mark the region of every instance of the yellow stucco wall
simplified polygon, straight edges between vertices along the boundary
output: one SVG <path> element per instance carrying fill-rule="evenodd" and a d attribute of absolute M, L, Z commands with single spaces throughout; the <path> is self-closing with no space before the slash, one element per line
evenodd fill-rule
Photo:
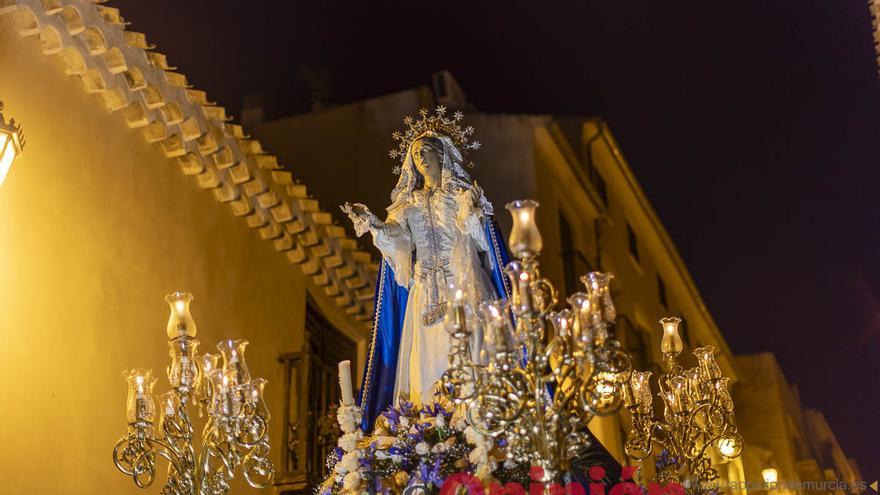
<path fill-rule="evenodd" d="M 249 339 L 248 359 L 252 374 L 268 378 L 267 397 L 275 423 L 271 426 L 272 460 L 279 463 L 282 401 L 282 368 L 276 359 L 279 353 L 298 350 L 302 341 L 306 284 L 298 269 L 263 240 L 164 156 L 159 146 L 147 144 L 139 131 L 128 129 L 121 115 L 106 112 L 100 97 L 84 93 L 78 78 L 65 76 L 54 58 L 41 55 L 37 40 L 19 37 L 9 16 L 0 17 L 0 98 L 6 103 L 5 115 L 22 123 L 28 144 L 0 190 L 0 474 L 0 493 L 88 493 L 98 488 L 109 493 L 140 493 L 129 478 L 115 470 L 111 460 L 111 447 L 126 428 L 124 368 L 151 367 L 160 378 L 156 391 L 167 391 L 166 293 L 180 288 L 194 293 L 193 312 L 199 327 L 200 351 L 213 350 L 219 339 L 237 337 Z M 336 313 L 327 316 L 347 333 L 362 331 Z M 145 493 L 159 493 L 160 482 Z M 236 480 L 234 493 L 245 492 Z M 329 307 L 316 291 L 321 307 Z"/>

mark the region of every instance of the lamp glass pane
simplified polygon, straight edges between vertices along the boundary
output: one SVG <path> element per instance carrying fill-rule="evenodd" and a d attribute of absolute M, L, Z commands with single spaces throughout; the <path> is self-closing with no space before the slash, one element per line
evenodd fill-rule
<path fill-rule="evenodd" d="M 15 158 L 16 152 L 15 145 L 11 141 L 9 134 L 0 132 L 0 185 L 2 185 L 10 168 L 12 163 Z"/>

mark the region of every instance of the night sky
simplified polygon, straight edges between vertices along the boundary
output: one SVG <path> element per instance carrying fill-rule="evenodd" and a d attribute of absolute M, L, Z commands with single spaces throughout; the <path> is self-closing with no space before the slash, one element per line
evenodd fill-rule
<path fill-rule="evenodd" d="M 608 122 L 630 164 L 681 253 L 711 311 L 736 354 L 770 350 L 777 355 L 789 380 L 799 387 L 804 405 L 823 410 L 847 454 L 856 458 L 867 480 L 880 476 L 878 412 L 880 408 L 880 263 L 880 203 L 877 192 L 880 179 L 880 85 L 866 0 L 713 1 L 681 2 L 662 1 L 480 2 L 393 3 L 320 1 L 114 0 L 133 30 L 142 31 L 198 87 L 238 116 L 245 95 L 260 93 L 276 115 L 306 111 L 311 93 L 302 69 L 325 75 L 332 103 L 344 103 L 429 83 L 432 71 L 450 69 L 479 111 L 602 117 Z"/>

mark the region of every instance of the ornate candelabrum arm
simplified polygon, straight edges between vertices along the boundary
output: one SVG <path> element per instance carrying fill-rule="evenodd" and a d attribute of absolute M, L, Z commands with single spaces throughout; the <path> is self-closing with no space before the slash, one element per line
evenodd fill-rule
<path fill-rule="evenodd" d="M 129 385 L 128 409 L 129 432 L 118 441 L 113 450 L 114 463 L 119 470 L 132 477 L 136 485 L 144 489 L 155 481 L 156 457 L 164 458 L 169 462 L 168 478 L 162 491 L 163 495 L 215 495 L 227 493 L 236 468 L 241 466 L 244 478 L 252 486 L 259 488 L 267 486 L 273 478 L 274 468 L 269 458 L 268 428 L 269 414 L 262 395 L 266 380 L 260 378 L 252 379 L 244 359 L 245 340 L 226 340 L 217 345 L 221 355 L 207 354 L 196 359 L 196 325 L 188 311 L 192 295 L 178 292 L 166 297 L 172 310 L 166 330 L 169 340 L 171 363 L 167 370 L 171 390 L 160 397 L 158 434 L 153 430 L 156 411 L 151 390 L 155 382 L 149 370 L 132 370 L 126 374 Z M 193 441 L 193 427 L 188 407 L 197 404 L 200 414 L 207 413 L 207 420 L 202 432 L 202 443 L 197 456 Z"/>
<path fill-rule="evenodd" d="M 559 300 L 554 285 L 541 276 L 537 259 L 542 245 L 541 237 L 534 223 L 535 202 L 519 201 L 507 205 L 515 221 L 509 244 L 515 258 L 503 269 L 511 290 L 509 301 L 484 303 L 477 312 L 467 312 L 468 318 L 457 317 L 456 309 L 447 314 L 447 329 L 452 333 L 454 342 L 450 354 L 450 368 L 444 376 L 444 391 L 453 400 L 466 403 L 468 423 L 482 433 L 505 437 L 507 458 L 543 468 L 545 481 L 555 480 L 591 440 L 585 424 L 596 414 L 611 413 L 619 407 L 624 380 L 618 375 L 629 372 L 629 357 L 619 349 L 609 330 L 616 317 L 608 290 L 610 275 L 593 273 L 583 278 L 588 291 L 569 299 L 570 309 L 552 311 Z M 469 326 L 483 326 L 486 339 L 487 362 L 476 365 L 469 361 L 457 339 L 471 337 Z M 458 391 L 468 389 L 466 398 Z"/>
<path fill-rule="evenodd" d="M 741 455 L 742 439 L 737 432 L 733 414 L 733 403 L 727 389 L 728 379 L 721 376 L 721 371 L 714 358 L 714 350 L 710 345 L 693 350 L 698 362 L 698 367 L 684 369 L 677 358 L 684 347 L 678 333 L 679 318 L 672 317 L 659 320 L 663 330 L 661 347 L 668 370 L 657 379 L 659 393 L 664 405 L 663 419 L 654 419 L 653 414 L 649 378 L 651 372 L 633 372 L 626 393 L 627 408 L 632 416 L 632 429 L 625 445 L 626 452 L 639 460 L 652 455 L 654 442 L 662 445 L 679 464 L 675 469 L 667 467 L 662 476 L 669 480 L 704 485 L 718 478 L 718 473 L 712 466 L 708 453 L 712 447 L 724 458 L 731 459 Z"/>

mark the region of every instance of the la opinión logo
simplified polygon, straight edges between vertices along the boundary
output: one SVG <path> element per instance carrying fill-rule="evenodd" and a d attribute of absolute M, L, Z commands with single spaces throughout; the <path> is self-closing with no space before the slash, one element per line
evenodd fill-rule
<path fill-rule="evenodd" d="M 446 478 L 440 488 L 440 495 L 455 495 L 465 490 L 471 495 L 539 495 L 598 495 L 645 495 L 643 487 L 633 481 L 638 470 L 638 466 L 627 466 L 622 469 L 620 482 L 612 486 L 606 494 L 606 485 L 600 481 L 605 477 L 605 469 L 600 466 L 594 466 L 587 471 L 592 482 L 587 488 L 577 482 L 546 484 L 540 481 L 545 474 L 541 467 L 530 467 L 529 476 L 532 481 L 527 490 L 522 484 L 512 482 L 502 485 L 496 482 L 485 485 L 481 480 L 469 473 L 456 473 Z M 650 482 L 647 487 L 647 495 L 686 495 L 684 487 L 678 483 L 672 482 L 665 485 Z M 403 489 L 403 495 L 425 495 L 429 493 L 427 485 L 415 484 Z"/>

